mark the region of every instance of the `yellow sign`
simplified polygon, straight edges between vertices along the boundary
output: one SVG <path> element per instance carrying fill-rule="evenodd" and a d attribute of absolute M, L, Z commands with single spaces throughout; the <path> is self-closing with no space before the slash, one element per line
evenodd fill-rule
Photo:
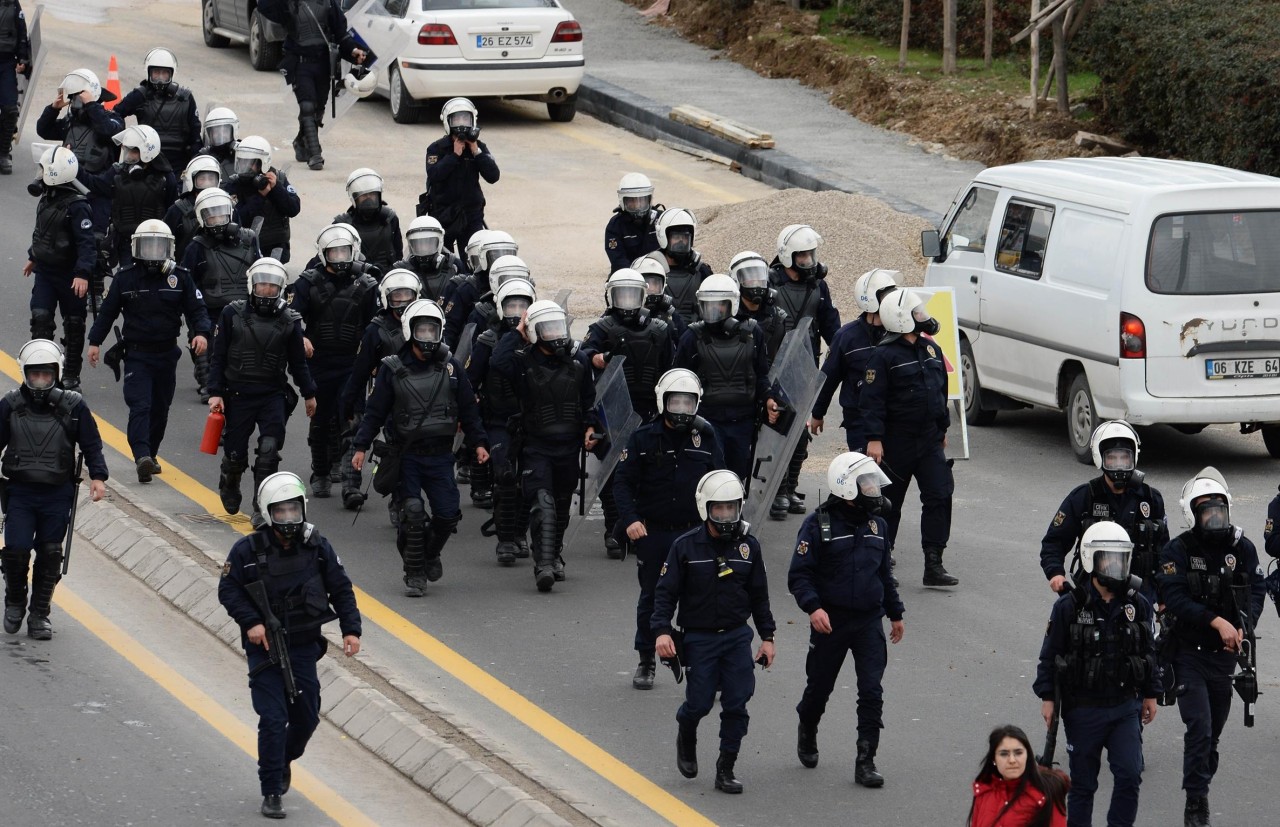
<path fill-rule="evenodd" d="M 947 288 L 910 288 L 915 292 L 927 298 L 926 308 L 930 315 L 940 323 L 940 331 L 930 338 L 941 348 L 948 375 L 948 400 L 963 400 L 959 367 L 959 333 L 955 305 L 953 288 Z"/>

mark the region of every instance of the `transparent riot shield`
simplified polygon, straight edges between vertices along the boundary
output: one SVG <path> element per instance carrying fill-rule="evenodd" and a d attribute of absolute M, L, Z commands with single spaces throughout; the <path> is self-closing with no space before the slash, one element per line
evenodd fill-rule
<path fill-rule="evenodd" d="M 474 322 L 467 324 L 463 329 L 457 349 L 453 355 L 465 369 L 469 360 L 477 334 L 476 325 Z M 454 441 L 453 449 L 455 453 L 460 449 L 465 435 L 459 428 Z"/>
<path fill-rule="evenodd" d="M 388 85 L 387 70 L 416 37 L 417 28 L 411 19 L 393 16 L 388 12 L 384 0 L 360 0 L 345 14 L 350 27 L 348 33 L 368 55 L 361 67 L 356 67 L 344 60 L 335 60 L 336 68 L 331 79 L 331 91 L 327 116 L 322 127 L 324 133 L 349 110 L 358 99 L 372 95 L 372 90 L 362 93 L 346 82 L 354 70 L 358 76 L 366 70 L 376 74 L 378 87 Z M 335 43 L 330 50 L 337 52 Z"/>
<path fill-rule="evenodd" d="M 42 15 L 44 10 L 43 6 L 35 6 L 34 11 L 27 22 L 28 35 L 31 53 L 30 62 L 25 71 L 17 76 L 19 96 L 19 117 L 16 129 L 18 138 L 20 140 L 30 113 L 43 109 L 35 99 L 46 52 L 42 47 Z M 14 146 L 19 142 L 15 139 Z"/>
<path fill-rule="evenodd" d="M 595 384 L 596 398 L 596 412 L 600 423 L 598 430 L 603 431 L 606 441 L 604 447 L 586 456 L 585 471 L 585 483 L 579 490 L 578 514 L 584 514 L 597 497 L 617 464 L 632 435 L 642 423 L 640 415 L 633 410 L 626 378 L 622 369 L 625 356 L 612 358 Z"/>
<path fill-rule="evenodd" d="M 813 319 L 804 317 L 784 338 L 768 376 L 771 387 L 770 394 L 783 409 L 776 425 L 761 424 L 753 448 L 747 499 L 743 517 L 758 529 L 766 520 L 770 505 L 786 475 L 791 458 L 804 431 L 807 419 L 822 384 L 822 375 L 815 362 L 809 331 Z"/>

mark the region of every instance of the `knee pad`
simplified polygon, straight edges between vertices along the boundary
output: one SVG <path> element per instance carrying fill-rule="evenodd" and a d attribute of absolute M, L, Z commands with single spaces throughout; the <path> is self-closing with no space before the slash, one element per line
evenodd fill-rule
<path fill-rule="evenodd" d="M 61 566 L 63 558 L 63 545 L 59 543 L 42 543 L 37 547 L 34 569 L 36 577 L 46 576 L 51 572 L 56 575 L 55 580 L 61 576 Z"/>
<path fill-rule="evenodd" d="M 300 118 L 310 118 L 314 119 L 316 116 L 316 106 L 314 102 L 309 100 L 304 100 L 299 102 L 299 114 Z"/>
<path fill-rule="evenodd" d="M 427 516 L 424 503 L 421 499 L 414 497 L 401 501 L 402 519 L 405 523 L 425 524 L 427 520 Z"/>
<path fill-rule="evenodd" d="M 448 535 L 456 532 L 456 528 L 462 519 L 461 512 L 455 515 L 447 517 L 432 516 L 430 523 L 433 534 L 438 535 Z"/>
<path fill-rule="evenodd" d="M 5 547 L 0 549 L 0 571 L 5 574 L 22 575 L 24 582 L 30 558 L 30 551 Z"/>
<path fill-rule="evenodd" d="M 35 309 L 31 314 L 30 327 L 32 338 L 46 339 L 53 340 L 56 326 L 54 314 L 51 310 Z"/>
<path fill-rule="evenodd" d="M 278 467 L 280 460 L 278 440 L 272 436 L 259 437 L 256 452 L 256 464 L 264 467 L 269 466 L 273 468 Z"/>

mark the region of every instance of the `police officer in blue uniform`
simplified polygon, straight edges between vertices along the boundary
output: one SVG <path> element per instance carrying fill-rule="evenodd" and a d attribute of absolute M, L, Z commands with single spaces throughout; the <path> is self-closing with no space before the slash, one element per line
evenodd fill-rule
<path fill-rule="evenodd" d="M 943 567 L 942 558 L 950 533 L 954 484 L 950 465 L 944 452 L 950 419 L 947 403 L 947 376 L 939 346 L 921 334 L 937 333 L 938 321 L 929 317 L 922 298 L 911 290 L 900 290 L 889 293 L 880 303 L 880 315 L 887 332 L 868 360 L 860 401 L 867 445 L 866 454 L 880 464 L 892 483 L 887 492 L 893 508 L 886 514 L 891 551 L 895 543 L 903 506 L 911 479 L 916 478 L 922 504 L 921 539 L 925 560 L 923 582 L 925 586 L 953 586 L 960 582 Z"/>
<path fill-rule="evenodd" d="M 1236 656 L 1252 643 L 1245 632 L 1259 621 L 1265 598 L 1262 569 L 1254 546 L 1230 520 L 1231 497 L 1221 473 L 1208 466 L 1183 486 L 1180 502 L 1185 517 L 1192 528 L 1170 541 L 1160 556 L 1159 594 L 1173 620 L 1174 653 L 1172 678 L 1180 713 L 1185 726 L 1182 788 L 1187 792 L 1184 818 L 1186 827 L 1209 827 L 1208 791 L 1219 764 L 1218 743 L 1230 712 Z"/>
<path fill-rule="evenodd" d="M 1060 506 L 1043 538 L 1040 555 L 1042 568 L 1052 590 L 1061 593 L 1071 587 L 1066 579 L 1067 557 L 1089 526 L 1100 521 L 1115 522 L 1125 529 L 1134 545 L 1130 571 L 1143 581 L 1143 595 L 1154 605 L 1158 603 L 1155 586 L 1159 555 L 1169 540 L 1165 506 L 1161 493 L 1146 483 L 1136 467 L 1140 444 L 1137 434 L 1128 423 L 1118 420 L 1101 423 L 1094 431 L 1091 442 L 1095 465 L 1102 471 L 1101 475 L 1073 489 Z"/>
<path fill-rule="evenodd" d="M 354 364 L 341 396 L 341 417 L 343 421 L 362 416 L 368 388 L 379 369 L 382 359 L 398 354 L 405 343 L 402 327 L 402 316 L 405 309 L 420 297 L 421 282 L 412 271 L 396 268 L 385 274 L 378 286 L 378 312 L 365 329 L 357 352 Z"/>
<path fill-rule="evenodd" d="M 222 178 L 230 178 L 234 173 L 235 147 L 239 139 L 239 119 L 234 111 L 226 107 L 214 107 L 207 112 L 203 126 L 203 141 L 198 154 L 210 156 L 217 161 L 222 172 Z"/>
<path fill-rule="evenodd" d="M 885 783 L 874 762 L 883 725 L 883 675 L 888 661 L 882 618 L 890 619 L 890 639 L 895 645 L 904 638 L 903 607 L 891 571 L 886 521 L 882 515 L 889 505 L 881 490 L 890 482 L 874 461 L 857 452 L 837 455 L 828 468 L 829 499 L 803 521 L 789 568 L 788 587 L 798 605 L 810 618 L 810 645 L 806 663 L 807 685 L 796 709 L 799 717 L 797 753 L 802 765 L 810 769 L 818 765 L 817 729 L 847 654 L 852 653 L 857 679 L 857 748 L 855 783 L 876 789 Z"/>
<path fill-rule="evenodd" d="M 291 786 L 291 763 L 301 757 L 319 722 L 321 699 L 316 664 L 328 648 L 320 627 L 334 619 L 338 619 L 346 657 L 360 652 L 362 625 L 352 583 L 330 542 L 306 518 L 305 486 L 296 475 L 281 471 L 263 480 L 256 493 L 262 524 L 254 533 L 235 542 L 223 567 L 218 589 L 219 601 L 241 629 L 241 645 L 246 650 L 253 707 L 258 716 L 258 771 L 263 801 L 260 812 L 268 818 L 285 818 L 281 797 Z M 272 657 L 265 613 L 250 593 L 251 585 L 262 582 L 270 610 L 285 632 L 293 681 L 299 693 L 295 699 L 288 697 L 283 669 Z"/>
<path fill-rule="evenodd" d="M 63 80 L 54 103 L 46 106 L 36 123 L 37 134 L 41 139 L 57 141 L 70 148 L 86 171 L 95 174 L 108 170 L 117 154 L 113 137 L 125 129 L 123 119 L 104 107 L 104 103 L 116 100 L 114 93 L 104 89 L 93 71 L 82 68 L 69 73 Z M 111 200 L 109 196 L 90 194 L 95 233 L 106 235 L 110 221 Z M 61 116 L 65 108 L 68 115 Z"/>
<path fill-rule="evenodd" d="M 19 0 L 1 0 L 0 5 L 0 174 L 7 175 L 12 174 L 11 150 L 20 112 L 17 83 L 18 73 L 30 77 L 31 63 L 30 45 L 24 14 Z"/>
<path fill-rule="evenodd" d="M 769 287 L 769 268 L 763 257 L 752 251 L 745 251 L 735 256 L 731 262 L 729 275 L 738 283 L 740 299 L 735 318 L 741 322 L 751 319 L 759 326 L 765 337 L 767 364 L 771 367 L 788 329 L 787 312 L 778 304 L 776 291 Z"/>
<path fill-rule="evenodd" d="M 298 399 L 287 386 L 286 367 L 304 400 L 307 416 L 314 415 L 316 388 L 307 365 L 300 317 L 286 306 L 284 292 L 288 277 L 283 265 L 271 258 L 260 258 L 247 269 L 247 296 L 230 302 L 218 312 L 209 367 L 209 410 L 226 414 L 219 488 L 220 499 L 228 515 L 238 513 L 242 501 L 241 478 L 248 465 L 248 441 L 256 426 L 258 433 L 256 457 L 253 467 L 254 490 L 279 469 L 287 422 Z M 251 511 L 258 515 L 258 502 Z"/>
<path fill-rule="evenodd" d="M 1154 651 L 1154 609 L 1144 596 L 1130 586 L 1130 563 L 1133 546 L 1125 529 L 1115 522 L 1099 521 L 1088 527 L 1081 540 L 1080 554 L 1085 582 L 1067 590 L 1054 604 L 1042 648 L 1033 690 L 1042 700 L 1042 715 L 1050 726 L 1058 701 L 1068 744 L 1071 783 L 1067 801 L 1068 827 L 1092 826 L 1093 805 L 1104 746 L 1113 778 L 1113 790 L 1106 823 L 1111 827 L 1133 827 L 1137 815 L 1142 771 L 1142 727 L 1154 721 L 1162 687 Z"/>
<path fill-rule="evenodd" d="M 497 184 L 501 172 L 487 144 L 479 140 L 478 111 L 469 99 L 458 97 L 449 100 L 442 106 L 440 118 L 446 133 L 427 147 L 425 160 L 426 176 L 426 212 L 439 220 L 445 231 L 445 247 L 454 249 L 462 256 L 472 235 L 485 227 L 484 213 L 486 201 L 480 182 L 481 178 L 490 185 Z"/>
<path fill-rule="evenodd" d="M 0 551 L 0 566 L 5 578 L 4 632 L 16 635 L 27 612 L 28 636 L 38 640 L 52 639 L 50 616 L 51 599 L 62 572 L 63 544 L 73 499 L 77 494 L 75 448 L 78 444 L 89 468 L 91 500 L 98 501 L 104 496 L 108 472 L 96 421 L 79 393 L 58 387 L 63 362 L 60 348 L 48 339 L 32 339 L 19 350 L 18 361 L 23 383 L 0 398 L 0 470 L 3 474 L 4 546 Z M 27 602 L 30 556 L 35 551 L 34 574 L 29 607 Z"/>
<path fill-rule="evenodd" d="M 656 667 L 654 635 L 651 625 L 658 574 L 675 539 L 700 525 L 695 496 L 698 483 L 710 472 L 724 467 L 723 451 L 713 426 L 696 413 L 703 392 L 699 381 L 693 372 L 679 368 L 664 372 L 655 387 L 659 418 L 640 427 L 632 436 L 618 462 L 614 489 L 620 528 L 636 557 L 640 593 L 636 609 L 636 630 L 634 646 L 640 657 L 632 682 L 634 689 L 647 690 L 653 687 Z"/>
<path fill-rule="evenodd" d="M 458 349 L 461 335 L 477 303 L 497 287 L 492 282 L 490 272 L 498 260 L 507 256 L 518 257 L 518 244 L 507 232 L 483 229 L 472 236 L 472 245 L 467 249 L 475 251 L 469 275 L 458 274 L 454 276 L 446 290 L 444 309 L 446 320 L 446 343 L 452 351 Z"/>
<path fill-rule="evenodd" d="M 183 170 L 196 152 L 201 139 L 201 125 L 198 107 L 191 89 L 176 83 L 177 61 L 173 53 L 165 48 L 154 48 L 146 55 L 144 62 L 146 77 L 139 86 L 127 94 L 114 108 L 115 114 L 122 119 L 132 115 L 136 117 L 137 123 L 152 126 L 159 135 L 163 152 L 173 170 Z"/>
<path fill-rule="evenodd" d="M 324 163 L 319 135 L 331 89 L 332 56 L 330 49 L 331 43 L 343 59 L 358 65 L 364 62 L 366 55 L 350 32 L 345 14 L 339 0 L 260 0 L 256 9 L 262 16 L 285 27 L 284 56 L 280 66 L 287 83 L 292 86 L 299 105 L 299 131 L 293 142 L 296 161 L 307 163 L 311 170 L 322 170 Z"/>
<path fill-rule="evenodd" d="M 247 136 L 236 144 L 233 176 L 223 182 L 223 188 L 235 198 L 242 226 L 252 226 L 260 216 L 263 220 L 259 233 L 259 243 L 262 251 L 284 263 L 289 263 L 291 234 L 290 219 L 298 216 L 301 208 L 300 197 L 285 173 L 271 165 L 271 145 L 262 136 Z"/>
<path fill-rule="evenodd" d="M 174 238 L 162 220 L 154 219 L 141 223 L 132 239 L 133 264 L 117 271 L 88 337 L 90 365 L 97 367 L 100 347 L 118 316 L 123 314 L 124 372 L 124 399 L 129 408 L 127 435 L 140 483 L 148 483 L 161 470 L 157 460 L 176 386 L 176 368 L 181 352 L 176 342 L 184 317 L 189 331 L 195 333 L 190 346 L 197 355 L 205 351 L 211 327 L 201 295 L 189 273 L 173 261 Z"/>
<path fill-rule="evenodd" d="M 462 270 L 458 257 L 444 248 L 444 230 L 437 219 L 430 216 L 419 216 L 412 221 L 406 231 L 407 256 L 393 263 L 392 269 L 406 269 L 412 271 L 422 283 L 422 297 L 435 301 L 443 307 L 446 289 L 452 278 Z"/>
<path fill-rule="evenodd" d="M 740 517 L 745 494 L 739 477 L 724 469 L 707 473 L 697 485 L 695 500 L 703 525 L 682 535 L 673 543 L 659 574 L 651 623 L 657 655 L 665 660 L 678 656 L 672 633 L 678 606 L 683 650 L 679 655 L 687 680 L 685 701 L 678 710 L 677 767 L 686 779 L 697 776 L 696 732 L 699 721 L 711 711 L 718 692 L 721 707 L 720 748 L 716 769 L 715 789 L 732 794 L 742 793 L 743 785 L 734 775 L 736 760 L 749 723 L 747 704 L 755 690 L 754 661 L 771 667 L 775 655 L 774 636 L 776 625 L 769 607 L 768 584 L 761 546 Z M 754 656 L 751 651 L 752 632 L 746 621 L 751 618 L 762 641 Z"/>
<path fill-rule="evenodd" d="M 884 338 L 885 332 L 879 316 L 880 299 L 897 288 L 895 278 L 897 271 L 876 269 L 861 276 L 855 286 L 855 297 L 863 313 L 839 329 L 832 341 L 821 368 L 825 378 L 814 405 L 808 426 L 811 434 L 816 436 L 822 432 L 826 413 L 837 387 L 840 391 L 839 401 L 842 411 L 841 427 L 845 430 L 847 445 L 850 451 L 863 452 L 867 444 L 861 421 L 860 395 L 868 361 L 875 346 Z"/>
<path fill-rule="evenodd" d="M 115 245 L 115 259 L 122 268 L 131 264 L 131 240 L 135 231 L 144 221 L 163 218 L 178 196 L 177 180 L 166 158 L 162 153 L 158 134 L 152 127 L 145 125 L 128 126 L 112 139 L 120 146 L 119 162 L 100 173 L 90 173 L 82 164 L 78 178 L 92 194 L 110 199 L 110 226 Z"/>
<path fill-rule="evenodd" d="M 654 186 L 647 176 L 635 172 L 623 175 L 618 188 L 618 204 L 605 229 L 605 251 L 610 263 L 610 273 L 632 266 L 633 260 L 659 249 L 655 228 L 656 220 L 664 208 L 653 204 Z"/>
<path fill-rule="evenodd" d="M 399 220 L 395 211 L 383 202 L 383 179 L 377 172 L 369 168 L 362 167 L 353 171 L 347 178 L 346 190 L 351 206 L 333 219 L 334 223 L 346 223 L 353 227 L 360 236 L 362 253 L 367 261 L 384 273 L 391 269 L 394 263 L 404 257 L 403 242 Z"/>
<path fill-rule="evenodd" d="M 694 246 L 697 227 L 696 219 L 691 211 L 681 208 L 672 208 L 664 211 L 657 219 L 655 229 L 660 254 L 668 268 L 666 276 L 666 293 L 670 296 L 672 305 L 687 323 L 691 323 L 698 318 L 699 307 L 697 293 L 704 280 L 713 274 L 712 268 L 704 261 Z"/>
<path fill-rule="evenodd" d="M 30 331 L 34 339 L 53 339 L 55 331 L 55 310 L 61 310 L 65 363 L 60 371 L 62 386 L 69 390 L 79 390 L 86 322 L 87 300 L 97 254 L 91 207 L 77 178 L 79 163 L 73 152 L 65 147 L 55 147 L 44 151 L 39 164 L 40 178 L 31 191 L 41 190 L 28 261 L 22 271 L 25 276 L 34 275 L 30 305 L 31 311 Z"/>
<path fill-rule="evenodd" d="M 651 318 L 660 319 L 671 326 L 677 345 L 687 327 L 686 321 L 675 308 L 671 297 L 666 291 L 666 282 L 668 267 L 665 254 L 660 250 L 638 258 L 629 265 L 644 277 L 646 284 L 645 308 L 649 313 Z"/>
<path fill-rule="evenodd" d="M 195 210 L 195 200 L 203 190 L 220 187 L 221 179 L 221 167 L 215 158 L 205 155 L 197 155 L 187 165 L 180 176 L 181 195 L 167 208 L 163 219 L 175 236 L 177 261 L 184 262 L 189 243 L 201 229 Z M 240 224 L 238 209 L 233 211 L 236 223 Z"/>
<path fill-rule="evenodd" d="M 405 343 L 397 355 L 384 357 L 354 440 L 353 466 L 359 471 L 372 441 L 390 417 L 397 449 L 402 454 L 399 486 L 396 493 L 402 513 L 398 542 L 403 557 L 406 597 L 422 597 L 427 582 L 435 582 L 443 575 L 441 552 L 461 520 L 458 488 L 452 474 L 454 437 L 460 424 L 468 445 L 481 465 L 489 461 L 487 442 L 475 395 L 462 364 L 442 345 L 444 318 L 440 309 L 433 301 L 418 299 L 402 312 L 402 333 Z M 424 492 L 431 508 L 430 523 L 421 497 Z"/>

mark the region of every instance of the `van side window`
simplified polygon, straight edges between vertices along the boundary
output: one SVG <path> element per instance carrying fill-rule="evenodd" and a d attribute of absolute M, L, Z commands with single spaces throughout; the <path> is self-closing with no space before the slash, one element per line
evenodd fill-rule
<path fill-rule="evenodd" d="M 981 187 L 973 187 L 965 196 L 943 240 L 943 252 L 947 255 L 955 251 L 984 252 L 989 227 L 996 200 L 996 191 Z"/>
<path fill-rule="evenodd" d="M 1053 219 L 1053 209 L 1040 205 L 1010 200 L 1002 225 L 996 253 L 996 268 L 1003 272 L 1038 279 L 1043 272 L 1044 258 L 1048 237 Z"/>
<path fill-rule="evenodd" d="M 1280 268 L 1280 212 L 1259 210 L 1246 212 L 1219 212 L 1161 216 L 1154 223 L 1149 244 L 1146 280 L 1149 289 L 1154 293 L 1185 295 L 1199 294 L 1204 295 L 1274 292 L 1280 289 L 1274 275 Z"/>

